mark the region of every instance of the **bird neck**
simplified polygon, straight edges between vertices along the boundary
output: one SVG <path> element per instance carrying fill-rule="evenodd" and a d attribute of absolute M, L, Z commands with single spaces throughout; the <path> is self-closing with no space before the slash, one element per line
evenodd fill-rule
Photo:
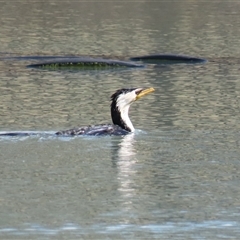
<path fill-rule="evenodd" d="M 125 106 L 125 107 L 120 110 L 119 111 L 119 107 L 116 104 L 116 102 L 112 102 L 111 109 L 111 115 L 113 124 L 120 126 L 122 128 L 127 131 L 132 132 L 135 130 L 131 121 L 128 114 L 130 105 Z"/>

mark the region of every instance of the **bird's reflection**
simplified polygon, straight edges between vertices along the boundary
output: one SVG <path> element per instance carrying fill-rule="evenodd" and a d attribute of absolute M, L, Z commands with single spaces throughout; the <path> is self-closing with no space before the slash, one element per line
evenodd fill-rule
<path fill-rule="evenodd" d="M 117 149 L 117 154 L 114 156 L 117 157 L 117 162 L 115 158 L 115 165 L 118 169 L 117 178 L 119 184 L 118 185 L 118 190 L 121 196 L 121 202 L 123 209 L 123 211 L 130 211 L 128 210 L 132 208 L 132 202 L 136 193 L 135 187 L 136 187 L 135 179 L 137 170 L 136 169 L 137 158 L 136 157 L 136 150 L 134 145 L 136 141 L 134 138 L 136 136 L 133 134 L 128 134 L 121 139 L 121 142 L 118 142 Z M 127 218 L 125 221 L 128 222 Z"/>
<path fill-rule="evenodd" d="M 136 154 L 134 147 L 134 141 L 135 143 L 134 134 L 128 134 L 123 137 L 121 141 L 118 145 L 119 146 L 118 153 L 118 160 L 121 161 L 128 160 L 132 160 L 132 159 Z"/>

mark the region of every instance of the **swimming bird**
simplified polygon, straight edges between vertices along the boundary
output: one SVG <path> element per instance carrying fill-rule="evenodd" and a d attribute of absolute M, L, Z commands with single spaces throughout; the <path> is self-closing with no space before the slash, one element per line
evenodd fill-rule
<path fill-rule="evenodd" d="M 49 135 L 65 136 L 88 135 L 96 136 L 105 135 L 125 135 L 132 132 L 135 130 L 131 121 L 128 114 L 129 110 L 131 104 L 142 97 L 154 91 L 154 88 L 124 88 L 116 91 L 111 97 L 111 110 L 112 124 L 90 125 L 91 126 L 72 128 L 72 129 L 55 132 Z M 13 131 L 15 132 L 8 132 L 0 133 L 0 137 L 3 136 L 24 136 L 41 135 L 41 132 L 28 132 L 22 131 L 24 132 Z M 44 133 L 48 136 L 49 134 Z"/>
<path fill-rule="evenodd" d="M 102 135 L 125 135 L 129 133 L 134 132 L 134 127 L 128 115 L 130 106 L 133 102 L 154 91 L 154 88 L 145 88 L 147 89 L 141 88 L 124 88 L 116 91 L 111 97 L 111 112 L 112 124 L 91 125 L 91 126 L 77 128 L 56 132 L 57 135 L 63 136 L 86 135 L 93 135 L 97 136 Z"/>

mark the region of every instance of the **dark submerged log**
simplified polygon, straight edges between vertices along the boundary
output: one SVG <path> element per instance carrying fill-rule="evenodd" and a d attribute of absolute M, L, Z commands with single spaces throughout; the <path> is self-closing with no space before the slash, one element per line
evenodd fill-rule
<path fill-rule="evenodd" d="M 52 69 L 64 69 L 62 68 L 71 69 L 98 69 L 96 70 L 115 68 L 135 68 L 144 67 L 144 65 L 129 61 L 123 61 L 117 60 L 105 59 L 95 58 L 97 59 L 91 58 L 66 58 L 62 59 L 57 59 L 55 60 L 32 64 L 28 65 L 27 67 L 31 68 Z"/>
<path fill-rule="evenodd" d="M 170 64 L 185 63 L 189 64 L 204 63 L 208 60 L 205 59 L 191 56 L 184 55 L 172 54 L 154 54 L 152 55 L 147 55 L 135 57 L 130 58 L 131 61 L 140 61 L 144 63 L 155 64 Z"/>

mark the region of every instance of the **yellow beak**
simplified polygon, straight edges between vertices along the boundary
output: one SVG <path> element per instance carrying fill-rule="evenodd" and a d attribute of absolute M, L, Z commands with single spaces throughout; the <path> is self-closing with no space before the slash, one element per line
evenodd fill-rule
<path fill-rule="evenodd" d="M 153 88 L 148 88 L 143 90 L 136 96 L 136 100 L 140 99 L 141 97 L 145 96 L 145 95 L 155 91 L 155 89 Z"/>

